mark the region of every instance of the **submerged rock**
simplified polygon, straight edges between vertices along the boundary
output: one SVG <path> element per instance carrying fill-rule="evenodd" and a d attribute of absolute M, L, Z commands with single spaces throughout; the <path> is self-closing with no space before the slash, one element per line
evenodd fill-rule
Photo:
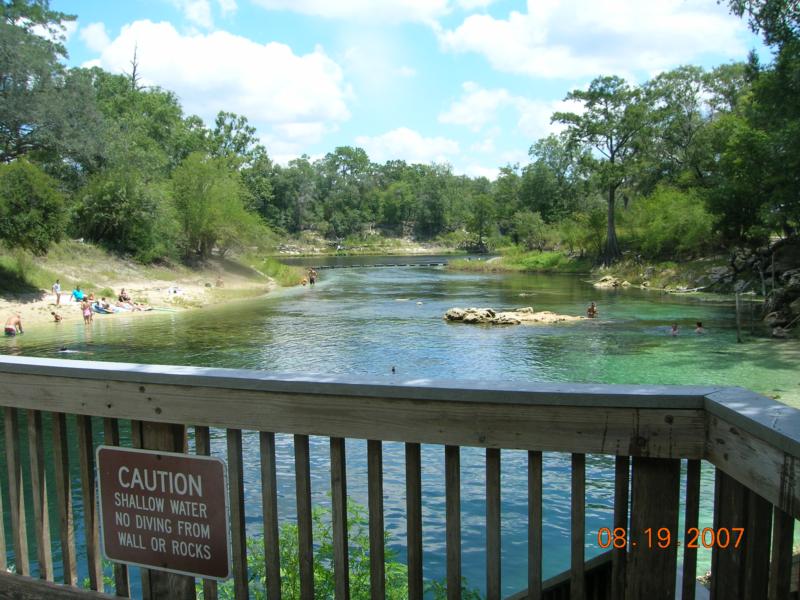
<path fill-rule="evenodd" d="M 528 323 L 535 323 L 546 324 L 562 322 L 570 322 L 583 320 L 587 318 L 582 316 L 563 315 L 548 311 L 535 312 L 533 308 L 529 306 L 510 311 L 495 311 L 490 308 L 451 308 L 444 314 L 444 319 L 448 321 L 455 321 L 474 324 L 513 325 Z"/>

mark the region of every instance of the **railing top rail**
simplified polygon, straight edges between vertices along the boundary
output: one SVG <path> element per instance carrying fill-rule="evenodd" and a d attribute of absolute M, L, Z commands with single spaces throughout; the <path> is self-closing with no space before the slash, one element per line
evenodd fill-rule
<path fill-rule="evenodd" d="M 407 400 L 424 400 L 581 407 L 668 409 L 704 409 L 705 396 L 724 391 L 728 388 L 708 386 L 635 385 L 522 382 L 518 381 L 450 380 L 404 377 L 400 374 L 387 378 L 309 374 L 285 374 L 253 370 L 73 360 L 28 357 L 0 356 L 0 373 L 8 373 L 63 377 L 92 380 L 160 384 L 241 390 L 333 396 L 399 398 Z"/>

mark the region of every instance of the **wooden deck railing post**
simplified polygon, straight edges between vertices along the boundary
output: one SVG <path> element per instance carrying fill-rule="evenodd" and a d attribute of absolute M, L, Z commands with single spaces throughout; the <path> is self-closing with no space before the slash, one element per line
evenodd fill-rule
<path fill-rule="evenodd" d="M 145 600 L 160 600 L 165 597 L 174 600 L 192 600 L 196 599 L 195 582 L 193 577 L 149 569 L 142 569 L 143 595 Z M 187 448 L 186 429 L 183 425 L 160 423 L 146 421 L 140 423 L 134 429 L 134 436 L 137 432 L 141 436 L 138 446 L 145 449 L 169 452 L 185 453 Z"/>
<path fill-rule="evenodd" d="M 275 434 L 271 432 L 260 432 L 261 467 L 263 515 L 265 558 L 265 567 L 267 579 L 267 600 L 281 600 L 280 549 L 279 538 L 277 472 L 275 442 Z"/>
<path fill-rule="evenodd" d="M 445 445 L 445 480 L 446 514 L 447 596 L 448 600 L 461 600 L 462 595 L 461 566 L 461 517 L 460 512 L 461 508 L 460 493 L 460 446 Z"/>
<path fill-rule="evenodd" d="M 409 600 L 422 600 L 424 592 L 423 583 L 422 511 L 421 460 L 421 444 L 405 443 L 406 502 L 408 565 L 408 590 Z"/>
<path fill-rule="evenodd" d="M 571 497 L 571 562 L 570 595 L 571 600 L 584 600 L 586 596 L 585 575 L 585 454 L 572 454 L 571 467 L 571 478 L 572 482 Z"/>
<path fill-rule="evenodd" d="M 335 600 L 349 600 L 350 596 L 349 579 L 349 562 L 346 469 L 346 446 L 345 439 L 331 437 L 330 442 L 331 464 L 332 524 L 333 528 L 334 564 L 334 592 Z"/>
<path fill-rule="evenodd" d="M 370 567 L 370 596 L 372 600 L 383 600 L 386 594 L 385 569 L 383 481 L 382 442 L 378 440 L 367 440 L 368 458 L 368 496 Z"/>
<path fill-rule="evenodd" d="M 621 528 L 627 532 L 629 523 L 630 477 L 630 458 L 626 456 L 618 456 L 615 460 L 615 486 L 613 530 Z M 617 548 L 612 548 L 612 571 L 611 596 L 613 600 L 625 600 L 627 552 L 627 547 Z"/>
<path fill-rule="evenodd" d="M 634 457 L 633 462 L 631 517 L 629 533 L 630 548 L 627 565 L 627 600 L 674 600 L 677 564 L 677 544 L 682 538 L 678 534 L 678 524 L 681 460 Z M 668 545 L 662 542 L 667 536 L 658 537 L 659 531 L 667 530 L 669 537 Z"/>
<path fill-rule="evenodd" d="M 533 600 L 542 600 L 542 551 L 543 501 L 543 462 L 542 451 L 528 451 L 528 458 L 528 590 L 528 599 Z"/>
<path fill-rule="evenodd" d="M 766 598 L 768 589 L 771 518 L 772 510 L 770 504 L 720 469 L 716 469 L 714 520 L 713 532 L 718 532 L 723 528 L 730 530 L 732 541 L 725 549 L 715 542 L 712 549 L 711 600 L 721 600 L 729 598 Z M 741 528 L 743 532 L 741 543 L 736 546 L 734 528 Z"/>
<path fill-rule="evenodd" d="M 500 449 L 488 448 L 486 452 L 486 534 L 487 538 L 486 547 L 487 573 L 487 600 L 500 600 L 501 596 L 501 455 Z"/>
<path fill-rule="evenodd" d="M 210 428 L 206 426 L 195 426 L 195 450 L 197 455 L 202 456 L 209 456 L 211 453 L 210 432 Z M 217 600 L 218 596 L 218 588 L 217 581 L 212 579 L 203 579 L 203 596 L 204 600 Z"/>
<path fill-rule="evenodd" d="M 53 458 L 55 474 L 56 493 L 58 506 L 59 526 L 62 560 L 62 571 L 65 584 L 74 586 L 78 585 L 77 570 L 77 564 L 74 529 L 74 517 L 72 501 L 72 484 L 70 470 L 66 417 L 65 413 L 52 413 L 52 434 Z"/>
<path fill-rule="evenodd" d="M 115 592 L 118 597 L 130 597 L 128 571 L 127 565 L 123 564 L 114 564 L 113 568 L 115 585 Z M 103 418 L 104 430 L 104 441 L 105 445 L 116 446 L 120 445 L 119 423 L 117 419 L 109 418 Z"/>

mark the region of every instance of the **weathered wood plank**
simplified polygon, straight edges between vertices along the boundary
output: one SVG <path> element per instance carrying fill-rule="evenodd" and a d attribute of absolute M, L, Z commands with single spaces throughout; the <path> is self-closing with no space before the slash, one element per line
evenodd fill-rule
<path fill-rule="evenodd" d="M 768 593 L 769 566 L 771 534 L 772 505 L 753 491 L 747 490 L 746 542 L 745 555 L 744 582 L 743 587 L 746 598 L 766 598 Z M 719 542 L 715 547 L 720 547 Z"/>
<path fill-rule="evenodd" d="M 275 434 L 271 432 L 260 432 L 261 470 L 265 556 L 265 566 L 267 578 L 267 596 L 269 600 L 280 600 L 281 596 L 280 556 L 277 487 L 277 476 L 275 438 Z"/>
<path fill-rule="evenodd" d="M 45 464 L 42 415 L 40 411 L 28 410 L 27 420 L 31 484 L 36 541 L 37 545 L 36 551 L 40 578 L 49 581 L 53 581 L 53 567 L 48 505 L 47 484 L 45 469 Z"/>
<path fill-rule="evenodd" d="M 199 426 L 195 426 L 195 450 L 197 455 L 204 456 L 210 456 L 211 452 L 211 448 L 210 431 L 209 427 Z M 204 600 L 217 600 L 218 596 L 218 585 L 216 580 L 203 579 L 203 596 Z"/>
<path fill-rule="evenodd" d="M 461 552 L 461 533 L 460 470 L 460 447 L 447 445 L 445 449 L 445 482 L 446 504 L 446 560 L 447 596 L 448 600 L 461 600 L 462 575 Z"/>
<path fill-rule="evenodd" d="M 674 600 L 677 562 L 678 520 L 680 493 L 680 461 L 669 459 L 633 458 L 631 519 L 629 540 L 631 544 L 627 565 L 627 600 Z M 668 529 L 671 543 L 664 548 L 658 546 L 658 529 Z"/>
<path fill-rule="evenodd" d="M 114 600 L 114 596 L 94 591 L 87 590 L 40 580 L 25 576 L 10 574 L 4 571 L 0 571 L 0 588 L 3 600 L 40 600 L 44 598 L 48 600 Z"/>
<path fill-rule="evenodd" d="M 7 558 L 7 553 L 5 531 L 5 514 L 2 493 L 0 490 L 0 572 L 6 572 L 8 567 Z"/>
<path fill-rule="evenodd" d="M 77 585 L 77 563 L 75 546 L 74 523 L 74 517 L 72 501 L 72 486 L 69 462 L 69 457 L 66 415 L 62 413 L 52 413 L 53 457 L 55 476 L 56 494 L 58 506 L 60 540 L 61 544 L 62 564 L 64 583 L 68 585 Z"/>
<path fill-rule="evenodd" d="M 103 583 L 101 557 L 99 543 L 99 528 L 96 495 L 95 462 L 91 417 L 79 414 L 76 418 L 76 425 L 78 436 L 78 444 L 82 493 L 84 530 L 88 565 L 90 589 L 103 592 Z"/>
<path fill-rule="evenodd" d="M 485 401 L 348 396 L 324 394 L 325 386 L 319 385 L 320 393 L 306 394 L 279 391 L 227 390 L 166 384 L 141 384 L 110 380 L 80 380 L 32 375 L 21 376 L 0 371 L 0 385 L 8 385 L 9 392 L 4 402 L 10 406 L 143 420 L 152 419 L 157 413 L 159 421 L 241 429 L 255 429 L 296 434 L 495 448 L 682 458 L 702 458 L 705 450 L 705 420 L 702 408 L 623 408 L 582 405 L 588 399 L 581 397 L 581 406 L 542 405 L 543 399 L 556 397 L 546 394 L 530 394 L 537 402 L 523 402 L 524 394 L 508 394 L 519 399 L 519 403 L 491 401 L 488 393 L 479 394 Z M 384 386 L 383 391 L 394 396 L 406 391 L 418 394 L 422 392 Z M 439 426 L 444 414 L 447 420 L 447 428 Z M 31 397 L 37 397 L 37 406 L 31 406 Z M 345 386 L 357 393 L 360 387 Z M 452 398 L 460 398 L 459 392 L 454 390 Z M 238 410 L 229 410 L 233 402 Z M 290 390 L 291 381 L 284 384 Z"/>
<path fill-rule="evenodd" d="M 193 600 L 196 596 L 195 581 L 193 577 L 181 575 L 150 569 L 141 569 L 144 600 L 160 600 L 165 597 L 174 600 Z M 138 441 L 143 449 L 158 450 L 168 452 L 185 453 L 187 449 L 187 439 L 185 425 L 165 424 L 145 421 L 138 424 L 133 430 L 135 434 L 140 436 Z"/>
<path fill-rule="evenodd" d="M 16 408 L 5 408 L 4 413 L 6 456 L 6 461 L 8 472 L 9 499 L 14 553 L 15 572 L 21 575 L 30 575 L 30 568 L 28 552 L 27 527 L 22 469 L 20 457 L 20 444 L 19 425 Z"/>
<path fill-rule="evenodd" d="M 501 451 L 497 449 L 486 449 L 486 526 L 487 540 L 486 544 L 487 562 L 487 600 L 500 600 L 501 596 L 501 492 L 500 485 L 501 463 Z"/>
<path fill-rule="evenodd" d="M 406 500 L 407 539 L 408 565 L 408 594 L 410 600 L 422 600 L 424 592 L 423 581 L 422 513 L 421 458 L 421 448 L 419 444 L 413 443 L 405 443 Z"/>
<path fill-rule="evenodd" d="M 370 595 L 373 600 L 381 600 L 385 598 L 385 564 L 384 531 L 383 480 L 382 449 L 382 442 L 378 440 L 368 440 L 367 444 L 368 456 L 368 502 L 369 524 L 370 560 Z"/>
<path fill-rule="evenodd" d="M 630 476 L 630 457 L 617 457 L 615 461 L 615 487 L 613 529 L 621 528 L 628 531 Z M 625 596 L 626 578 L 627 548 L 615 548 L 611 550 L 612 562 L 611 595 L 612 600 L 624 600 Z"/>
<path fill-rule="evenodd" d="M 701 461 L 697 460 L 688 460 L 687 465 L 686 492 L 683 546 L 684 550 L 681 600 L 695 600 L 696 582 L 697 548 L 689 545 L 692 537 L 690 533 L 691 528 L 698 529 L 699 522 Z"/>
<path fill-rule="evenodd" d="M 770 565 L 769 585 L 768 596 L 769 600 L 785 600 L 790 597 L 792 564 L 794 519 L 789 515 L 778 508 L 774 506 L 773 521 L 772 552 L 772 559 Z"/>
<path fill-rule="evenodd" d="M 129 582 L 127 565 L 114 563 L 113 567 L 115 586 L 115 595 L 119 597 L 130 597 Z M 119 423 L 117 419 L 111 418 L 104 418 L 103 422 L 104 426 L 104 445 L 119 446 L 120 444 Z"/>
<path fill-rule="evenodd" d="M 347 516 L 346 456 L 346 447 L 344 438 L 330 438 L 332 513 L 333 545 L 334 579 L 334 596 L 336 600 L 345 600 L 350 598 L 349 581 L 349 562 Z"/>
<path fill-rule="evenodd" d="M 542 453 L 537 451 L 528 451 L 528 599 L 533 600 L 542 600 L 542 548 L 543 500 L 543 472 Z"/>
<path fill-rule="evenodd" d="M 234 582 L 234 592 L 236 600 L 246 600 L 249 596 L 248 584 L 249 580 L 247 565 L 247 541 L 245 521 L 244 472 L 242 442 L 242 431 L 238 429 L 227 429 L 227 450 L 229 481 L 229 499 L 231 522 L 232 561 L 232 574 Z"/>
<path fill-rule="evenodd" d="M 571 600 L 584 600 L 586 596 L 585 579 L 585 454 L 572 454 L 571 469 L 572 488 L 571 493 L 571 562 L 570 595 Z"/>
<path fill-rule="evenodd" d="M 313 557 L 313 543 L 311 493 L 309 437 L 304 435 L 295 435 L 294 440 L 298 536 L 299 565 L 300 569 L 301 600 L 314 600 Z"/>
<path fill-rule="evenodd" d="M 708 415 L 708 440 L 707 459 L 720 469 L 750 489 L 755 490 L 768 501 L 796 519 L 800 519 L 800 457 L 791 455 L 777 448 L 773 445 L 714 415 Z"/>

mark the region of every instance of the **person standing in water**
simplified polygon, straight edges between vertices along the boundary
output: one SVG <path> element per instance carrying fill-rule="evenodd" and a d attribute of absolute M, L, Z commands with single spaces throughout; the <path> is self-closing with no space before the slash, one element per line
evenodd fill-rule
<path fill-rule="evenodd" d="M 673 337 L 678 335 L 678 325 L 677 323 L 673 323 L 671 327 L 671 329 L 670 333 Z"/>
<path fill-rule="evenodd" d="M 698 321 L 697 320 L 696 325 L 695 333 L 700 334 L 701 334 L 705 333 L 704 326 L 703 328 L 702 322 Z"/>
<path fill-rule="evenodd" d="M 587 310 L 587 317 L 590 318 L 596 318 L 598 314 L 598 310 L 595 302 L 593 300 Z"/>
<path fill-rule="evenodd" d="M 4 331 L 5 336 L 15 336 L 18 334 L 23 334 L 24 332 L 22 324 L 21 317 L 20 313 L 16 313 L 6 320 L 5 324 Z"/>
<path fill-rule="evenodd" d="M 315 283 L 317 277 L 317 273 L 313 267 L 309 269 L 308 273 L 308 277 L 309 285 L 313 287 Z"/>

